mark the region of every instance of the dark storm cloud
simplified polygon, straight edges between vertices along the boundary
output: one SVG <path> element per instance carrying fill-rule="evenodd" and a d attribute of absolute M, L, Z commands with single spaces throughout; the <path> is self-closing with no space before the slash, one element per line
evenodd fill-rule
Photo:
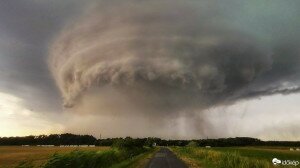
<path fill-rule="evenodd" d="M 65 21 L 73 15 L 78 9 L 80 3 L 73 1 L 44 1 L 28 0 L 24 1 L 14 0 L 4 0 L 0 2 L 0 57 L 1 61 L 0 66 L 0 77 L 1 75 L 0 90 L 3 92 L 7 92 L 19 96 L 25 100 L 26 106 L 37 111 L 57 111 L 60 106 L 60 99 L 48 69 L 45 59 L 47 55 L 48 45 L 49 42 L 55 33 L 60 30 Z"/>
<path fill-rule="evenodd" d="M 247 11 L 250 4 L 233 1 L 227 2 L 238 7 L 236 11 L 233 5 L 230 9 L 234 12 L 229 11 L 222 1 L 180 1 L 176 0 L 152 1 L 137 1 L 133 0 L 123 1 L 102 1 L 93 9 L 89 9 L 85 16 L 81 17 L 74 23 L 68 26 L 57 39 L 52 47 L 49 62 L 57 84 L 61 91 L 66 106 L 72 106 L 77 103 L 88 94 L 92 94 L 96 100 L 109 99 L 111 94 L 106 91 L 111 89 L 121 95 L 115 97 L 123 96 L 142 107 L 159 113 L 181 111 L 188 109 L 203 109 L 220 104 L 237 101 L 244 98 L 280 93 L 291 93 L 296 90 L 290 86 L 299 87 L 299 83 L 295 83 L 299 78 L 290 79 L 299 72 L 299 50 L 297 46 L 299 31 L 292 27 L 286 29 L 296 32 L 292 36 L 293 41 L 283 41 L 289 39 L 290 35 L 280 36 L 273 38 L 263 31 L 253 32 L 251 23 L 243 22 L 242 18 L 250 19 L 251 15 L 242 16 L 233 21 L 232 15 L 237 16 L 233 13 L 240 10 Z M 276 18 L 270 18 L 273 25 L 280 26 L 280 17 L 277 24 Z M 249 24 L 249 28 L 240 27 L 241 21 L 245 24 Z M 255 22 L 260 23 L 259 16 L 253 16 Z M 270 31 L 273 36 L 277 29 Z M 121 101 L 111 98 L 113 102 Z M 258 11 L 261 15 L 265 16 L 262 11 Z M 264 30 L 265 24 L 260 26 Z M 267 37 L 260 37 L 262 33 Z M 94 88 L 100 88 L 97 92 Z M 267 12 L 272 13 L 273 9 Z M 286 32 L 281 28 L 282 33 Z M 298 13 L 292 13 L 293 16 Z"/>
<path fill-rule="evenodd" d="M 300 84 L 300 28 L 299 11 L 300 1 L 288 0 L 253 0 L 249 1 L 231 0 L 154 0 L 150 1 L 138 0 L 14 0 L 0 0 L 0 92 L 7 92 L 23 98 L 28 108 L 38 111 L 56 111 L 61 107 L 60 93 L 66 106 L 74 108 L 64 110 L 91 114 L 92 111 L 100 116 L 90 115 L 86 118 L 79 116 L 71 123 L 64 125 L 72 131 L 83 130 L 79 133 L 84 133 L 90 128 L 97 133 L 104 129 L 108 135 L 138 135 L 178 137 L 177 131 L 185 136 L 206 135 L 216 135 L 225 129 L 213 129 L 213 124 L 202 113 L 210 108 L 234 103 L 244 99 L 255 98 L 277 94 L 285 94 L 298 93 Z M 55 81 L 50 77 L 49 66 Z M 45 60 L 49 56 L 48 66 Z M 226 131 L 220 135 L 227 135 Z"/>

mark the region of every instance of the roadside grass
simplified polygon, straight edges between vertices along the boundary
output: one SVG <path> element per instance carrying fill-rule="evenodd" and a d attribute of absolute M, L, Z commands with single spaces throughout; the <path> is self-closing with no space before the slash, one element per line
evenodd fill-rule
<path fill-rule="evenodd" d="M 121 168 L 134 167 L 138 164 L 139 160 L 144 158 L 148 154 L 155 150 L 151 148 L 142 147 L 144 148 L 135 148 L 123 150 L 118 149 L 114 148 L 110 150 L 106 151 L 74 151 L 70 153 L 64 154 L 56 154 L 52 156 L 49 160 L 43 167 L 46 168 L 87 168 L 85 167 L 92 168 Z"/>
<path fill-rule="evenodd" d="M 170 147 L 169 149 L 175 153 L 175 155 L 183 161 L 184 161 L 189 168 L 201 168 L 201 167 L 203 164 L 203 158 L 199 154 L 198 157 L 195 153 L 195 150 L 190 150 L 194 147 Z"/>
<path fill-rule="evenodd" d="M 158 147 L 154 148 L 151 148 L 146 152 L 136 156 L 131 159 L 128 159 L 124 161 L 119 164 L 113 166 L 110 168 L 142 168 L 146 167 L 146 166 L 149 161 L 153 156 L 159 149 Z"/>
<path fill-rule="evenodd" d="M 209 149 L 197 147 L 172 147 L 171 149 L 183 160 L 192 168 L 202 167 L 207 168 L 249 168 L 270 168 L 275 167 L 271 163 L 271 159 L 275 157 L 286 159 L 293 159 L 300 160 L 300 154 L 296 152 L 292 153 L 293 152 L 279 150 L 279 151 L 272 149 L 246 148 L 248 147 L 242 148 L 213 148 Z M 288 166 L 276 166 L 279 167 L 290 167 Z"/>
<path fill-rule="evenodd" d="M 171 147 L 171 150 L 180 158 L 184 161 L 185 161 L 188 166 L 194 168 L 202 167 L 209 168 L 213 168 L 217 166 L 217 165 L 216 161 L 220 159 L 220 157 L 221 153 L 219 152 L 210 151 L 206 150 L 198 150 L 201 148 L 195 147 Z"/>

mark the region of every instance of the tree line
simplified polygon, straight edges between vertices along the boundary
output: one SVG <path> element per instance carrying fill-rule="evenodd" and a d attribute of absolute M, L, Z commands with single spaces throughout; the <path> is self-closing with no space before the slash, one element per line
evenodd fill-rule
<path fill-rule="evenodd" d="M 84 145 L 107 146 L 112 146 L 118 144 L 126 145 L 131 147 L 134 146 L 150 146 L 154 145 L 163 146 L 186 146 L 190 144 L 194 144 L 196 146 L 204 146 L 221 147 L 244 146 L 300 146 L 300 141 L 263 141 L 259 139 L 247 137 L 226 138 L 212 139 L 207 139 L 185 140 L 168 140 L 157 138 L 152 137 L 148 138 L 133 138 L 129 137 L 123 138 L 114 138 L 98 139 L 91 135 L 78 135 L 67 133 L 65 134 L 59 134 L 43 135 L 35 136 L 13 137 L 0 137 L 0 146 L 11 146 L 28 145 L 32 146 L 39 145 L 53 145 L 57 146 L 64 145 Z"/>

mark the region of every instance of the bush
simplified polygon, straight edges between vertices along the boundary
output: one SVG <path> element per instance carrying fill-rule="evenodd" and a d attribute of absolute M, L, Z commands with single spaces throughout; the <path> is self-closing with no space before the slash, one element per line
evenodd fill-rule
<path fill-rule="evenodd" d="M 187 147 L 197 147 L 198 145 L 198 143 L 194 141 L 190 141 L 187 145 Z"/>
<path fill-rule="evenodd" d="M 64 154 L 57 154 L 53 155 L 45 165 L 44 167 L 47 168 L 87 168 L 85 167 L 94 168 L 104 168 L 109 167 L 116 163 L 118 163 L 126 159 L 125 155 L 118 151 L 113 150 L 109 150 L 109 151 L 74 151 L 70 153 Z"/>
<path fill-rule="evenodd" d="M 45 168 L 87 168 L 85 167 L 92 168 L 105 168 L 110 167 L 123 161 L 131 158 L 146 151 L 141 142 L 137 140 L 133 140 L 132 138 L 127 138 L 123 139 L 119 139 L 115 141 L 113 146 L 114 148 L 108 151 L 74 151 L 70 153 L 64 154 L 57 154 L 53 155 L 47 163 L 46 162 Z"/>
<path fill-rule="evenodd" d="M 119 149 L 123 149 L 138 148 L 142 148 L 144 145 L 144 141 L 137 139 L 132 139 L 131 137 L 127 137 L 124 139 L 119 139 L 114 142 L 113 147 L 117 147 Z"/>
<path fill-rule="evenodd" d="M 144 151 L 143 144 L 144 146 L 144 142 L 137 139 L 133 139 L 129 137 L 128 137 L 124 139 L 119 139 L 114 142 L 113 147 L 114 148 L 117 150 L 122 151 L 124 153 L 125 153 L 130 156 L 138 154 Z"/>

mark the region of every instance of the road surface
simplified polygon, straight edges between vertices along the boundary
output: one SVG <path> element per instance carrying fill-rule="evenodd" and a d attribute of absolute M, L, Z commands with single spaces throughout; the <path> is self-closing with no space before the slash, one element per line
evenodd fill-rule
<path fill-rule="evenodd" d="M 150 161 L 146 167 L 147 168 L 187 168 L 187 166 L 180 160 L 176 157 L 174 153 L 169 150 L 168 148 L 161 148 L 154 156 Z"/>

